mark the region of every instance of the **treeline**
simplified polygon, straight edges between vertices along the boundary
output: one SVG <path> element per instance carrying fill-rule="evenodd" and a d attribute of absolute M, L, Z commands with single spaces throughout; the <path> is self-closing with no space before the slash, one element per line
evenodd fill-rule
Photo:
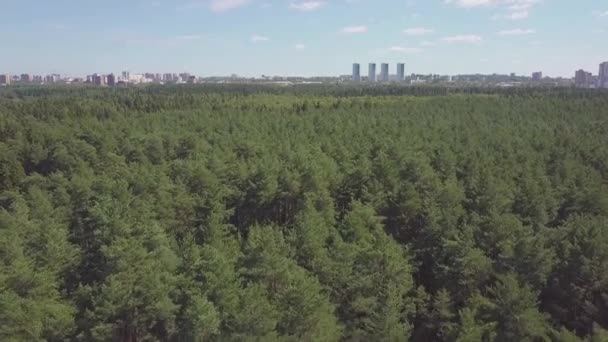
<path fill-rule="evenodd" d="M 370 84 L 364 83 L 358 84 L 340 83 L 279 85 L 271 83 L 248 84 L 240 83 L 207 83 L 203 84 L 158 85 L 132 86 L 125 88 L 101 88 L 96 86 L 52 85 L 35 87 L 31 86 L 16 86 L 0 88 L 0 101 L 7 99 L 26 99 L 36 97 L 82 97 L 108 99 L 108 96 L 134 99 L 148 96 L 170 98 L 186 95 L 193 95 L 197 97 L 203 93 L 218 93 L 230 96 L 249 96 L 261 94 L 305 96 L 342 97 L 390 96 L 444 96 L 458 94 L 478 94 L 512 96 L 523 96 L 590 97 L 608 94 L 605 89 L 582 89 L 570 87 L 533 86 L 521 87 L 499 87 L 491 85 L 479 86 L 464 86 L 458 83 L 450 84 L 433 84 L 413 86 L 404 84 Z"/>
<path fill-rule="evenodd" d="M 509 91 L 441 88 L 300 86 L 284 87 L 227 85 L 114 89 L 76 88 L 8 88 L 0 91 L 0 340 L 7 341 L 604 341 L 608 340 L 608 99 L 603 92 L 570 90 Z"/>

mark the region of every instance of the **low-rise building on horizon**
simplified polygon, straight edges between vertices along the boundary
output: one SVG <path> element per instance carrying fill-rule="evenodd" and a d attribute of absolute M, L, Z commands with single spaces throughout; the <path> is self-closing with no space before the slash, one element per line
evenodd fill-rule
<path fill-rule="evenodd" d="M 579 88 L 590 88 L 592 85 L 593 81 L 593 77 L 591 73 L 581 69 L 575 72 L 575 86 Z"/>
<path fill-rule="evenodd" d="M 598 79 L 598 88 L 608 88 L 608 62 L 605 62 L 600 64 L 599 68 Z"/>
<path fill-rule="evenodd" d="M 0 85 L 4 85 L 6 86 L 11 84 L 11 76 L 8 74 L 0 74 Z"/>
<path fill-rule="evenodd" d="M 116 78 L 114 74 L 112 73 L 108 75 L 107 76 L 107 85 L 111 87 L 117 86 L 116 85 Z"/>

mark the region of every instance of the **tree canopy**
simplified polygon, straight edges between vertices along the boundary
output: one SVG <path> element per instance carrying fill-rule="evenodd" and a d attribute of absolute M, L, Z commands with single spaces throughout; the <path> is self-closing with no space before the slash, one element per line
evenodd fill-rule
<path fill-rule="evenodd" d="M 608 331 L 608 100 L 606 92 L 568 89 L 515 89 L 416 87 L 202 85 L 198 86 L 109 89 L 66 87 L 21 87 L 0 89 L 0 341 L 13 341 L 605 341 Z"/>

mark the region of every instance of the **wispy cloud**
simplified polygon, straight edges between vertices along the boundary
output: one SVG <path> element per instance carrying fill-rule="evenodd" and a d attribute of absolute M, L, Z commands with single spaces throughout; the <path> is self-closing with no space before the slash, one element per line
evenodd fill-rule
<path fill-rule="evenodd" d="M 436 43 L 429 41 L 423 41 L 419 44 L 422 46 L 428 46 L 426 47 L 435 46 L 436 44 Z"/>
<path fill-rule="evenodd" d="M 222 12 L 234 9 L 240 7 L 241 7 L 249 3 L 252 0 L 212 0 L 210 5 L 210 9 L 215 12 Z"/>
<path fill-rule="evenodd" d="M 477 35 L 458 35 L 454 36 L 443 37 L 441 41 L 452 43 L 458 43 L 456 42 L 465 43 L 478 43 L 482 41 L 482 37 Z"/>
<path fill-rule="evenodd" d="M 255 43 L 260 42 L 265 42 L 270 40 L 270 38 L 266 36 L 257 35 L 256 33 L 256 35 L 252 35 L 251 40 L 251 41 Z"/>
<path fill-rule="evenodd" d="M 528 18 L 531 10 L 534 6 L 541 2 L 541 0 L 444 0 L 444 3 L 449 4 L 453 4 L 460 7 L 467 8 L 483 7 L 492 6 L 502 8 L 508 13 L 502 17 L 511 20 L 519 20 Z"/>
<path fill-rule="evenodd" d="M 408 28 L 403 30 L 402 32 L 407 35 L 415 36 L 431 34 L 435 31 L 432 29 L 420 27 L 415 27 L 413 28 Z"/>
<path fill-rule="evenodd" d="M 608 17 L 608 10 L 596 10 L 592 12 L 595 16 L 602 17 Z"/>
<path fill-rule="evenodd" d="M 458 6 L 467 8 L 472 7 L 485 6 L 494 4 L 498 2 L 499 1 L 493 0 L 445 0 L 444 2 L 447 4 L 454 4 Z"/>
<path fill-rule="evenodd" d="M 394 52 L 404 53 L 408 54 L 419 53 L 423 51 L 423 49 L 414 47 L 413 47 L 393 46 L 389 48 L 389 51 Z"/>
<path fill-rule="evenodd" d="M 300 51 L 305 49 L 305 45 L 300 43 L 298 44 L 297 44 L 293 47 L 297 50 Z"/>
<path fill-rule="evenodd" d="M 520 20 L 525 19 L 529 17 L 529 11 L 525 10 L 523 11 L 518 11 L 512 12 L 506 15 L 505 18 L 511 20 Z"/>
<path fill-rule="evenodd" d="M 175 7 L 179 10 L 187 10 L 199 8 L 207 8 L 212 11 L 217 13 L 229 11 L 246 5 L 253 0 L 197 0 L 187 3 L 182 4 Z"/>
<path fill-rule="evenodd" d="M 341 31 L 342 33 L 351 34 L 355 34 L 364 33 L 368 32 L 368 27 L 363 25 L 361 26 L 352 26 L 344 27 Z"/>
<path fill-rule="evenodd" d="M 322 1 L 305 1 L 303 2 L 292 2 L 289 6 L 289 8 L 296 10 L 303 11 L 313 11 L 321 8 L 326 5 L 326 2 Z"/>
<path fill-rule="evenodd" d="M 505 36 L 509 36 L 526 35 L 535 34 L 537 30 L 529 29 L 521 29 L 520 28 L 516 29 L 504 30 L 497 32 L 497 34 Z"/>

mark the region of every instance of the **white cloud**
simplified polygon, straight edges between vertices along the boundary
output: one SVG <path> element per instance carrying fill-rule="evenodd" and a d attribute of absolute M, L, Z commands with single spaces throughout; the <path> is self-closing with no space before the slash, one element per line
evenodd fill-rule
<path fill-rule="evenodd" d="M 529 17 L 531 9 L 536 5 L 542 1 L 540 0 L 443 0 L 447 4 L 453 4 L 460 7 L 467 8 L 471 8 L 489 6 L 498 7 L 504 9 L 507 13 L 504 18 L 512 20 L 521 20 Z"/>
<path fill-rule="evenodd" d="M 212 0 L 210 5 L 210 9 L 215 12 L 222 12 L 234 9 L 240 7 L 244 6 L 250 2 L 250 0 Z"/>
<path fill-rule="evenodd" d="M 351 34 L 364 33 L 368 32 L 368 30 L 367 26 L 348 26 L 350 27 L 345 27 L 342 29 L 342 33 Z"/>
<path fill-rule="evenodd" d="M 435 32 L 433 31 L 435 30 L 426 28 L 420 27 L 413 27 L 415 28 L 410 28 L 403 30 L 403 33 L 407 35 L 417 36 L 418 35 L 424 35 L 429 34 Z"/>
<path fill-rule="evenodd" d="M 323 1 L 303 1 L 305 2 L 293 3 L 289 4 L 289 8 L 301 11 L 311 11 L 319 9 L 323 7 L 326 3 Z"/>
<path fill-rule="evenodd" d="M 460 7 L 469 8 L 479 7 L 486 6 L 502 6 L 514 11 L 528 9 L 540 2 L 540 0 L 445 0 L 444 2 L 447 4 L 454 4 Z"/>
<path fill-rule="evenodd" d="M 447 4 L 456 4 L 457 6 L 464 7 L 475 7 L 491 5 L 496 3 L 498 1 L 494 0 L 445 0 L 446 5 Z"/>
<path fill-rule="evenodd" d="M 423 49 L 419 48 L 411 47 L 393 46 L 389 48 L 389 51 L 393 52 L 406 53 L 408 54 L 413 53 L 419 53 L 423 51 Z"/>
<path fill-rule="evenodd" d="M 529 17 L 529 11 L 525 10 L 523 11 L 518 11 L 510 13 L 505 16 L 506 19 L 513 20 L 520 20 L 525 19 Z"/>
<path fill-rule="evenodd" d="M 599 17 L 608 17 L 608 10 L 595 10 L 597 11 L 593 11 L 593 14 Z"/>
<path fill-rule="evenodd" d="M 295 49 L 300 51 L 305 49 L 305 45 L 303 44 L 296 44 L 294 47 Z"/>
<path fill-rule="evenodd" d="M 482 41 L 482 37 L 481 37 L 477 35 L 458 35 L 454 36 L 450 36 L 442 38 L 442 41 L 453 43 L 455 42 L 470 43 L 478 43 Z"/>
<path fill-rule="evenodd" d="M 429 41 L 424 41 L 420 43 L 420 45 L 425 46 L 433 46 L 437 45 L 433 42 Z"/>
<path fill-rule="evenodd" d="M 251 37 L 251 41 L 255 43 L 256 42 L 263 42 L 271 40 L 269 38 L 269 37 L 258 35 L 254 35 Z"/>
<path fill-rule="evenodd" d="M 535 34 L 536 32 L 536 30 L 530 29 L 521 29 L 517 28 L 519 29 L 504 30 L 497 32 L 497 34 L 502 35 L 510 36 L 519 35 L 526 35 Z"/>
<path fill-rule="evenodd" d="M 200 8 L 207 8 L 214 12 L 224 12 L 238 8 L 246 5 L 253 0 L 196 0 L 188 3 L 181 4 L 176 7 L 177 10 L 188 10 Z"/>

